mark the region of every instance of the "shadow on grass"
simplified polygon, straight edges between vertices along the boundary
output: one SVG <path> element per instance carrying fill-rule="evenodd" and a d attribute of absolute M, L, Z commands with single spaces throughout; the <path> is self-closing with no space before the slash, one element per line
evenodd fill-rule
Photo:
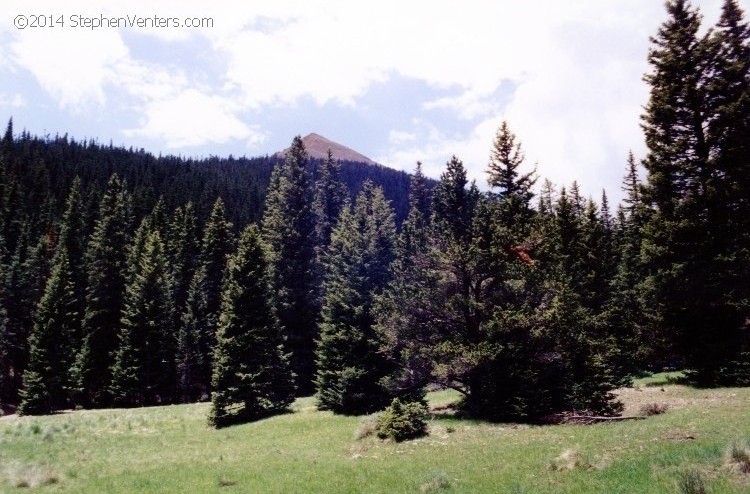
<path fill-rule="evenodd" d="M 672 375 L 660 375 L 649 381 L 644 384 L 645 387 L 660 387 L 668 385 L 692 385 L 685 375 L 670 376 Z"/>
<path fill-rule="evenodd" d="M 256 413 L 251 415 L 239 414 L 228 416 L 223 418 L 218 423 L 209 421 L 209 428 L 219 430 L 257 422 L 271 418 L 296 413 L 290 406 L 284 409 L 272 410 L 262 413 Z"/>

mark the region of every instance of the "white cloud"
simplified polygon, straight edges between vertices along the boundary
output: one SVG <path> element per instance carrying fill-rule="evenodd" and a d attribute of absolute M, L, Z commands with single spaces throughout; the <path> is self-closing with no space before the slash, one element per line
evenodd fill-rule
<path fill-rule="evenodd" d="M 413 170 L 417 161 L 422 161 L 425 175 L 436 178 L 445 170 L 445 165 L 454 155 L 462 160 L 466 168 L 470 180 L 476 180 L 479 186 L 485 188 L 486 184 L 486 176 L 485 171 L 488 163 L 490 146 L 501 121 L 499 118 L 488 118 L 475 126 L 467 136 L 449 136 L 440 132 L 430 124 L 420 121 L 414 122 L 420 135 L 423 139 L 409 146 L 399 146 L 395 145 L 383 152 L 375 161 L 405 170 Z"/>
<path fill-rule="evenodd" d="M 13 108 L 20 108 L 25 107 L 27 103 L 25 98 L 20 94 L 15 94 L 11 96 L 4 93 L 0 93 L 0 107 Z"/>
<path fill-rule="evenodd" d="M 146 118 L 141 128 L 125 130 L 125 135 L 165 140 L 167 148 L 177 149 L 202 145 L 209 143 L 221 144 L 233 139 L 245 141 L 248 147 L 254 147 L 266 138 L 258 128 L 246 125 L 233 114 L 230 102 L 219 97 L 205 95 L 191 88 L 172 98 L 155 100 L 146 107 Z"/>
<path fill-rule="evenodd" d="M 113 66 L 127 57 L 127 49 L 116 31 L 108 30 L 95 33 L 71 30 L 62 34 L 54 29 L 26 29 L 20 33 L 11 46 L 12 60 L 19 66 L 31 72 L 44 89 L 59 101 L 60 106 L 76 109 L 94 102 L 102 106 L 106 100 L 104 88 L 105 83 L 116 78 Z"/>
<path fill-rule="evenodd" d="M 425 102 L 422 107 L 427 110 L 440 109 L 450 110 L 461 119 L 468 120 L 473 120 L 479 117 L 484 117 L 493 113 L 497 114 L 500 110 L 501 106 L 499 102 L 493 100 L 491 95 L 477 92 L 473 90 L 466 90 L 458 96 L 452 97 L 445 97 Z"/>
<path fill-rule="evenodd" d="M 415 133 L 403 131 L 395 130 L 391 130 L 389 133 L 389 142 L 393 144 L 401 144 L 416 141 L 417 137 Z"/>
<path fill-rule="evenodd" d="M 34 1 L 36 10 L 65 13 L 214 18 L 214 28 L 137 30 L 162 45 L 182 47 L 198 38 L 214 64 L 209 78 L 203 78 L 189 60 L 159 65 L 136 58 L 122 38 L 126 31 L 29 30 L 18 32 L 0 27 L 10 49 L 0 51 L 0 66 L 10 64 L 29 71 L 64 109 L 102 108 L 110 103 L 112 90 L 126 94 L 128 110 L 145 115 L 141 129 L 130 129 L 130 135 L 164 138 L 172 148 L 237 139 L 257 143 L 263 132 L 239 118 L 243 110 L 294 105 L 303 100 L 354 108 L 371 87 L 399 77 L 416 80 L 438 89 L 449 90 L 452 96 L 417 102 L 425 111 L 412 130 L 407 123 L 390 132 L 388 150 L 361 150 L 367 154 L 380 154 L 383 162 L 412 168 L 415 159 L 436 160 L 438 168 L 454 153 L 462 157 L 480 180 L 494 132 L 504 116 L 525 146 L 529 161 L 540 161 L 539 173 L 561 184 L 580 178 L 586 191 L 595 195 L 603 184 L 616 190 L 627 150 L 644 151 L 638 117 L 647 96 L 641 77 L 646 70 L 648 39 L 665 17 L 663 2 L 651 0 L 592 0 L 478 1 L 459 4 L 452 0 L 435 0 L 428 4 L 390 0 L 372 2 L 288 0 L 269 2 L 207 4 L 198 0 L 110 2 L 98 5 L 81 1 L 67 3 Z M 448 134 L 438 121 L 428 122 L 437 109 L 455 116 L 460 133 Z M 697 0 L 709 24 L 716 20 L 722 0 Z M 4 18 L 30 8 L 6 5 L 0 7 Z M 498 101 L 497 93 L 504 81 L 516 90 Z M 202 128 L 201 112 L 223 128 Z M 193 116 L 178 108 L 180 101 L 196 105 Z M 750 12 L 749 0 L 741 0 L 742 6 Z M 369 122 L 368 129 L 377 128 L 378 122 Z"/>

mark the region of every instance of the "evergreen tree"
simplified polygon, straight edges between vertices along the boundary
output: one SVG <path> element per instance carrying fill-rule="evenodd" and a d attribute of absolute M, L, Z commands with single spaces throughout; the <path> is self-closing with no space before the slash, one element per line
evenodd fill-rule
<path fill-rule="evenodd" d="M 385 310 L 379 319 L 378 330 L 382 335 L 386 352 L 397 359 L 400 367 L 395 379 L 404 391 L 415 388 L 427 379 L 461 390 L 465 395 L 469 408 L 478 411 L 474 405 L 481 402 L 482 378 L 479 366 L 489 357 L 483 327 L 489 312 L 487 295 L 494 290 L 495 278 L 487 272 L 489 268 L 490 248 L 485 241 L 490 219 L 489 210 L 475 186 L 469 187 L 463 162 L 453 156 L 434 191 L 432 224 L 433 232 L 428 255 L 418 257 L 419 267 L 423 272 L 413 287 L 392 285 L 382 299 L 381 306 Z"/>
<path fill-rule="evenodd" d="M 169 234 L 166 240 L 168 256 L 172 270 L 173 287 L 172 288 L 175 310 L 178 318 L 174 327 L 179 327 L 179 319 L 185 311 L 189 287 L 197 265 L 200 253 L 199 232 L 195 210 L 192 202 L 188 202 L 184 207 L 180 206 L 174 212 L 169 229 Z"/>
<path fill-rule="evenodd" d="M 11 403 L 14 392 L 14 387 L 13 370 L 10 357 L 12 350 L 11 351 L 12 338 L 10 331 L 6 306 L 8 295 L 5 288 L 5 265 L 0 261 L 0 411 L 4 410 L 6 405 Z"/>
<path fill-rule="evenodd" d="M 172 324 L 171 280 L 163 243 L 157 229 L 146 233 L 145 243 L 137 258 L 130 259 L 138 266 L 132 270 L 133 274 L 127 286 L 119 335 L 119 345 L 116 352 L 112 372 L 111 393 L 115 404 L 122 406 L 140 406 L 171 402 L 175 394 L 175 352 L 176 342 Z"/>
<path fill-rule="evenodd" d="M 710 38 L 698 38 L 701 16 L 685 1 L 674 0 L 666 5 L 670 17 L 661 27 L 648 57 L 654 71 L 646 77 L 652 92 L 642 121 L 649 151 L 644 164 L 649 173 L 646 198 L 652 209 L 644 233 L 643 251 L 649 268 L 644 286 L 645 298 L 651 302 L 650 318 L 653 331 L 676 343 L 675 348 L 686 360 L 694 381 L 704 385 L 737 382 L 738 370 L 748 358 L 742 356 L 750 343 L 744 334 L 746 297 L 738 295 L 746 285 L 736 267 L 747 264 L 731 224 L 743 199 L 734 200 L 725 166 L 735 158 L 723 162 L 721 144 L 729 142 L 720 136 L 729 136 L 742 127 L 742 119 L 735 120 L 724 109 L 734 106 L 716 95 L 731 97 L 731 91 L 715 93 L 711 88 L 724 79 L 712 64 L 718 57 L 715 43 Z M 727 26 L 733 23 L 726 21 L 738 12 L 726 3 L 722 23 Z"/>
<path fill-rule="evenodd" d="M 178 335 L 178 373 L 181 393 L 184 401 L 193 401 L 210 394 L 211 377 L 213 366 L 212 362 L 216 344 L 216 336 L 221 306 L 221 293 L 227 260 L 232 248 L 231 224 L 227 221 L 224 205 L 222 199 L 217 199 L 205 227 L 200 257 L 200 263 L 191 281 L 188 292 L 186 309 Z"/>
<path fill-rule="evenodd" d="M 0 141 L 0 150 L 1 154 L 5 157 L 9 157 L 13 147 L 14 141 L 13 120 L 11 116 L 8 122 L 6 128 L 2 141 Z"/>
<path fill-rule="evenodd" d="M 316 321 L 318 316 L 318 307 L 316 300 L 317 287 L 315 281 L 315 245 L 314 218 L 311 210 L 312 194 L 308 169 L 308 158 L 301 137 L 295 137 L 282 165 L 274 169 L 269 188 L 263 220 L 263 238 L 269 253 L 270 276 L 275 308 L 287 338 L 287 342 L 291 355 L 291 364 L 296 376 L 297 391 L 302 395 L 311 394 L 314 390 L 315 360 L 314 350 L 317 333 Z"/>
<path fill-rule="evenodd" d="M 422 171 L 422 163 L 418 161 L 414 173 L 410 178 L 409 195 L 409 213 L 419 214 L 427 224 L 431 220 L 431 190 L 427 183 L 427 180 Z"/>
<path fill-rule="evenodd" d="M 217 344 L 214 362 L 212 404 L 208 422 L 216 428 L 253 420 L 285 410 L 292 402 L 294 397 L 293 376 L 282 348 L 283 339 L 271 305 L 265 257 L 258 229 L 252 224 L 244 230 L 240 239 L 237 251 L 230 259 L 227 268 L 226 280 L 222 294 L 221 314 L 217 334 Z"/>
<path fill-rule="evenodd" d="M 74 321 L 70 329 L 70 347 L 76 352 L 81 346 L 81 326 L 86 304 L 86 271 L 85 260 L 86 242 L 85 233 L 86 229 L 81 188 L 81 181 L 77 176 L 73 181 L 65 205 L 65 209 L 61 218 L 58 245 L 54 261 L 54 265 L 60 261 L 56 259 L 64 253 L 67 257 L 70 270 L 71 281 L 73 285 L 75 304 L 74 314 L 79 319 Z"/>
<path fill-rule="evenodd" d="M 18 410 L 20 414 L 33 415 L 50 413 L 54 410 L 64 408 L 69 402 L 69 371 L 73 358 L 73 349 L 70 344 L 72 335 L 80 321 L 79 311 L 72 274 L 65 247 L 62 247 L 56 257 L 55 265 L 35 314 L 33 331 L 29 339 L 29 363 L 23 375 L 23 387 L 20 394 L 21 400 Z"/>
<path fill-rule="evenodd" d="M 348 197 L 348 192 L 345 186 L 340 180 L 340 164 L 334 158 L 329 148 L 327 156 L 318 169 L 318 177 L 315 183 L 315 194 L 312 209 L 315 219 L 315 226 L 316 246 L 318 250 L 318 259 L 322 261 L 322 256 L 330 242 L 331 234 Z"/>
<path fill-rule="evenodd" d="M 381 349 L 391 363 L 390 374 L 383 379 L 383 385 L 390 394 L 404 397 L 412 401 L 418 401 L 424 399 L 424 387 L 431 381 L 432 361 L 420 352 L 420 347 L 432 331 L 433 321 L 426 314 L 433 314 L 435 310 L 422 310 L 423 304 L 428 304 L 431 288 L 435 281 L 434 271 L 428 269 L 431 244 L 428 222 L 431 216 L 430 197 L 419 161 L 411 180 L 409 198 L 410 209 L 396 244 L 394 260 L 391 265 L 391 280 L 381 295 L 376 298 L 374 313 L 376 317 L 375 331 L 382 342 Z"/>
<path fill-rule="evenodd" d="M 332 235 L 331 250 L 326 264 L 325 293 L 317 355 L 318 408 L 348 414 L 370 413 L 383 408 L 391 399 L 379 381 L 388 373 L 387 363 L 379 352 L 380 342 L 373 327 L 375 317 L 373 306 L 375 299 L 383 290 L 390 277 L 389 267 L 393 257 L 393 246 L 395 239 L 395 222 L 393 212 L 380 189 L 366 181 L 352 211 L 345 209 Z"/>
<path fill-rule="evenodd" d="M 6 385 L 5 390 L 8 394 L 0 399 L 7 403 L 18 404 L 18 392 L 22 385 L 22 377 L 28 363 L 29 353 L 29 336 L 33 330 L 35 310 L 42 296 L 50 269 L 50 264 L 54 251 L 56 238 L 53 232 L 42 235 L 37 243 L 32 243 L 30 237 L 33 226 L 30 218 L 26 218 L 21 229 L 16 248 L 6 269 L 4 310 L 6 315 L 4 332 L 5 350 L 8 355 L 8 360 L 2 364 Z"/>
<path fill-rule="evenodd" d="M 606 323 L 617 340 L 618 349 L 622 357 L 619 366 L 632 374 L 645 365 L 655 368 L 665 365 L 664 357 L 669 354 L 669 344 L 656 338 L 657 334 L 651 334 L 647 339 L 645 331 L 646 324 L 644 302 L 641 297 L 642 289 L 640 285 L 644 277 L 644 264 L 641 259 L 642 229 L 646 222 L 646 208 L 642 198 L 641 190 L 642 186 L 638 177 L 637 166 L 632 151 L 627 158 L 627 168 L 622 187 L 626 195 L 623 200 L 624 206 L 618 211 L 617 258 L 610 284 L 612 294 L 605 310 Z"/>
<path fill-rule="evenodd" d="M 500 218 L 509 229 L 512 225 L 528 224 L 531 215 L 530 202 L 533 196 L 531 189 L 536 181 L 535 170 L 521 175 L 519 169 L 523 164 L 525 158 L 521 148 L 521 143 L 516 141 L 516 137 L 511 131 L 506 121 L 503 121 L 497 133 L 491 152 L 488 170 L 488 183 L 491 189 L 496 189 L 500 205 Z"/>
<path fill-rule="evenodd" d="M 737 217 L 745 220 L 741 231 L 747 232 L 748 220 L 747 216 L 748 206 L 747 191 L 750 187 L 750 145 L 747 138 L 750 133 L 750 27 L 744 17 L 744 13 L 735 0 L 724 0 L 721 17 L 712 35 L 711 41 L 714 52 L 711 69 L 711 80 L 708 87 L 708 93 L 715 115 L 708 125 L 708 139 L 718 150 L 715 162 L 716 169 L 725 177 L 721 189 L 716 192 L 729 194 L 729 200 L 743 209 L 733 212 Z"/>
<path fill-rule="evenodd" d="M 98 407 L 110 405 L 111 364 L 118 345 L 118 339 L 125 287 L 127 247 L 130 243 L 131 210 L 129 196 L 122 181 L 115 175 L 110 179 L 100 204 L 98 216 L 87 248 L 86 257 L 88 276 L 86 299 L 86 309 L 83 321 L 83 341 L 73 369 L 79 400 L 85 405 Z"/>

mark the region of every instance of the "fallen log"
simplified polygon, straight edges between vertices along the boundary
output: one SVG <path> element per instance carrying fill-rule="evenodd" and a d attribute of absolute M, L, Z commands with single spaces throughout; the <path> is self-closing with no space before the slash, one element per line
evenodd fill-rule
<path fill-rule="evenodd" d="M 600 416 L 578 415 L 569 415 L 564 417 L 564 421 L 568 423 L 584 423 L 589 424 L 603 422 L 613 422 L 631 420 L 642 420 L 646 418 L 642 416 Z"/>

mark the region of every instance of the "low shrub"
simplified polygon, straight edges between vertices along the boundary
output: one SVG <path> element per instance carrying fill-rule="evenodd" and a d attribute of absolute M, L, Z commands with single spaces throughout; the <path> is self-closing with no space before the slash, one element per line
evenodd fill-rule
<path fill-rule="evenodd" d="M 696 470 L 690 470 L 681 474 L 678 484 L 679 490 L 681 494 L 706 494 L 708 491 L 701 473 Z"/>
<path fill-rule="evenodd" d="M 378 422 L 377 417 L 367 417 L 360 425 L 356 431 L 354 436 L 355 440 L 360 440 L 370 436 L 375 435 L 378 431 Z"/>
<path fill-rule="evenodd" d="M 726 461 L 727 466 L 732 470 L 745 474 L 750 474 L 750 446 L 743 442 L 737 441 L 733 441 L 727 450 Z"/>
<path fill-rule="evenodd" d="M 430 474 L 424 483 L 420 484 L 420 492 L 430 494 L 434 493 L 449 492 L 451 489 L 451 484 L 444 472 L 440 471 L 435 471 Z"/>
<path fill-rule="evenodd" d="M 392 439 L 398 442 L 423 436 L 427 433 L 427 408 L 423 403 L 417 402 L 411 402 L 403 403 L 397 398 L 392 401 L 391 405 L 378 415 L 377 422 L 377 435 L 382 439 Z"/>
<path fill-rule="evenodd" d="M 590 464 L 585 460 L 578 449 L 566 449 L 557 457 L 550 462 L 550 469 L 554 471 L 570 471 L 590 468 Z"/>
<path fill-rule="evenodd" d="M 641 415 L 646 416 L 650 416 L 659 415 L 665 413 L 669 409 L 669 405 L 665 403 L 650 403 L 642 405 L 640 409 Z"/>

